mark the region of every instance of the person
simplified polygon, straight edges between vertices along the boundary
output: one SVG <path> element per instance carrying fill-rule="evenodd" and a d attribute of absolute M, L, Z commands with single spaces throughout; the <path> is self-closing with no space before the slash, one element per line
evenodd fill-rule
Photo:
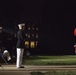
<path fill-rule="evenodd" d="M 74 30 L 75 42 L 74 47 L 75 49 L 75 54 L 76 52 L 76 25 Z"/>
<path fill-rule="evenodd" d="M 16 47 L 17 51 L 17 55 L 16 66 L 18 68 L 24 68 L 24 66 L 22 64 L 22 60 L 24 51 L 25 45 L 25 33 L 24 32 L 25 28 L 25 24 L 23 22 L 22 24 L 18 24 L 18 28 L 19 28 L 17 35 L 17 39 L 18 39 Z"/>
<path fill-rule="evenodd" d="M 3 38 L 2 34 L 3 35 L 2 31 L 3 33 L 2 29 L 4 28 L 0 27 L 0 50 L 2 47 L 2 43 L 3 39 L 2 36 Z"/>

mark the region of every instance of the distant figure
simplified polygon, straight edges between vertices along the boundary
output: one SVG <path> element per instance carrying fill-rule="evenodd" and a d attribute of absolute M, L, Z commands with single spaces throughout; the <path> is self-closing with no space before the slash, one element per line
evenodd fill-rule
<path fill-rule="evenodd" d="M 16 67 L 19 68 L 24 68 L 24 66 L 22 66 L 22 62 L 23 56 L 25 45 L 25 33 L 24 32 L 25 26 L 24 22 L 23 24 L 18 24 L 19 29 L 17 35 L 17 39 L 18 39 L 16 47 L 17 49 L 17 58 Z"/>
<path fill-rule="evenodd" d="M 0 27 L 0 49 L 2 49 L 2 39 L 3 41 L 2 34 L 3 36 L 2 32 L 2 29 L 4 28 Z"/>
<path fill-rule="evenodd" d="M 76 26 L 74 30 L 75 42 L 74 46 L 75 50 L 75 54 L 76 52 Z"/>
<path fill-rule="evenodd" d="M 76 27 L 74 30 L 74 36 L 76 36 Z"/>

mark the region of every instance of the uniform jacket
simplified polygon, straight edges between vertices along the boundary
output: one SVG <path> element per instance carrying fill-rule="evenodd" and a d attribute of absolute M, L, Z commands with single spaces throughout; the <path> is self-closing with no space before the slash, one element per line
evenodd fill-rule
<path fill-rule="evenodd" d="M 25 35 L 24 31 L 20 30 L 19 30 L 17 34 L 17 40 L 18 38 L 16 48 L 24 48 L 25 46 Z"/>

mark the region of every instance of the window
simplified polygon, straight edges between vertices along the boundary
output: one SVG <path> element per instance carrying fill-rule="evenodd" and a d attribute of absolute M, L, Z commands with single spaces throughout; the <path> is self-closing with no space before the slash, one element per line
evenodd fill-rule
<path fill-rule="evenodd" d="M 33 39 L 35 35 L 33 33 L 32 35 Z"/>
<path fill-rule="evenodd" d="M 36 41 L 36 48 L 38 45 L 38 41 Z"/>
<path fill-rule="evenodd" d="M 29 41 L 25 41 L 25 47 L 28 48 L 29 48 Z"/>
<path fill-rule="evenodd" d="M 32 41 L 30 43 L 30 48 L 35 48 L 35 43 L 36 42 Z"/>
<path fill-rule="evenodd" d="M 38 33 L 38 27 L 31 26 L 33 27 L 29 26 L 27 28 L 27 34 L 26 32 L 27 40 L 29 41 L 25 41 L 25 44 L 26 48 L 36 48 L 38 45 L 38 40 L 37 40 L 39 36 Z"/>
<path fill-rule="evenodd" d="M 38 30 L 38 28 L 35 29 Z"/>
<path fill-rule="evenodd" d="M 28 30 L 30 30 L 30 27 L 28 27 Z"/>
<path fill-rule="evenodd" d="M 36 34 L 36 38 L 38 38 L 38 34 Z"/>
<path fill-rule="evenodd" d="M 32 31 L 33 30 L 36 28 L 32 27 Z"/>
<path fill-rule="evenodd" d="M 30 38 L 30 34 L 26 35 L 29 37 L 27 38 Z"/>

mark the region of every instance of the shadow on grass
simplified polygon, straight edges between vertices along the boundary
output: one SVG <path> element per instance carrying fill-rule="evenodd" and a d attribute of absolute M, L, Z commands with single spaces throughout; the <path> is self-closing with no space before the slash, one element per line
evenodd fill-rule
<path fill-rule="evenodd" d="M 44 73 L 40 72 L 32 72 L 29 74 L 34 75 L 44 75 Z"/>

